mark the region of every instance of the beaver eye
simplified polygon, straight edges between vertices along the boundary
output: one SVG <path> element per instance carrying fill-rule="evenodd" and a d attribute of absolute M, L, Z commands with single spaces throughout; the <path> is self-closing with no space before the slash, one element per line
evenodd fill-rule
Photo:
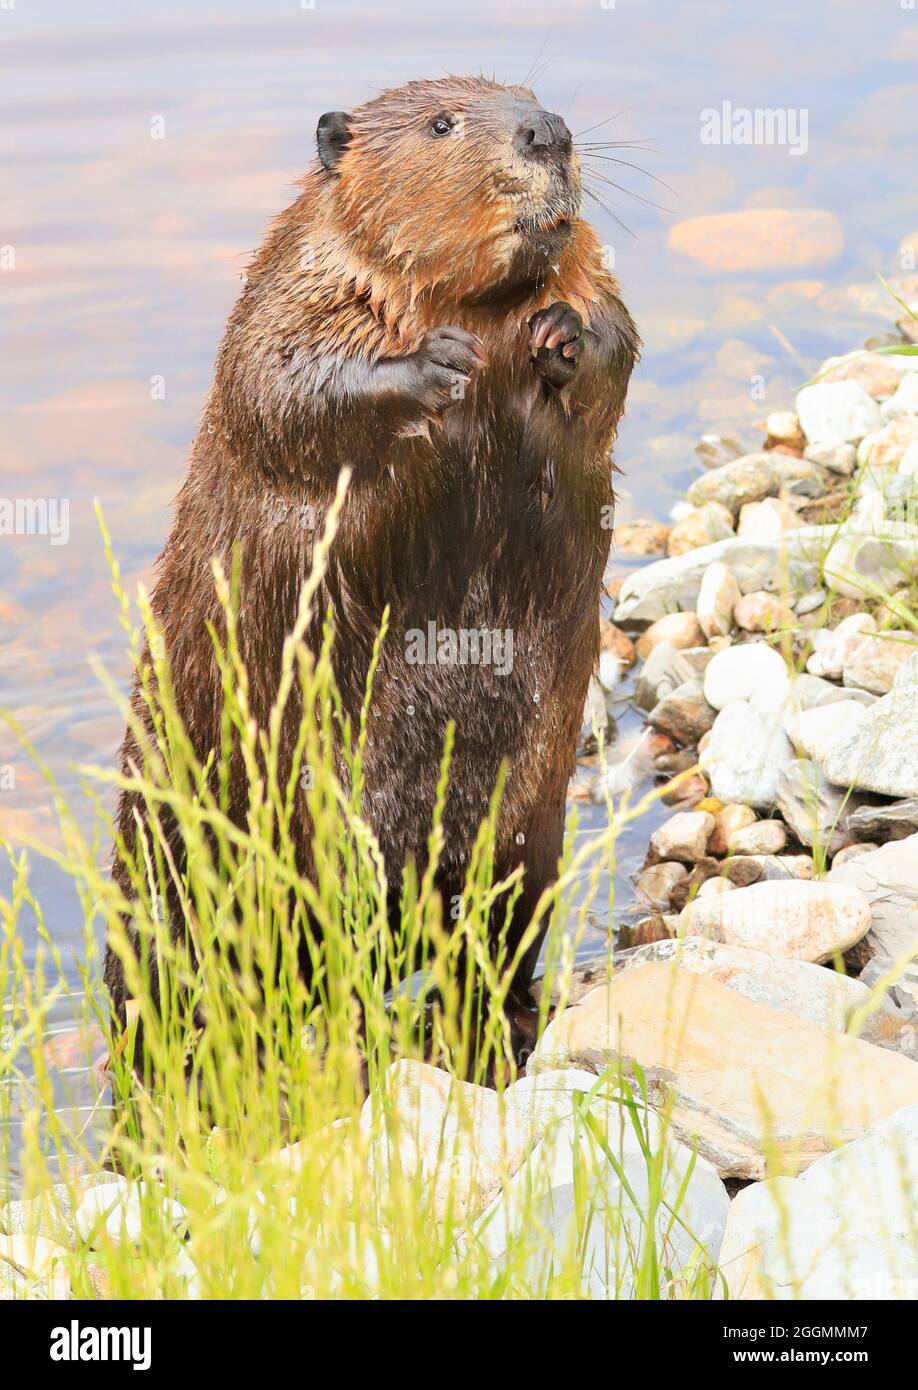
<path fill-rule="evenodd" d="M 440 115 L 431 122 L 430 129 L 432 134 L 437 137 L 441 137 L 450 134 L 454 127 L 454 123 L 451 117 Z"/>

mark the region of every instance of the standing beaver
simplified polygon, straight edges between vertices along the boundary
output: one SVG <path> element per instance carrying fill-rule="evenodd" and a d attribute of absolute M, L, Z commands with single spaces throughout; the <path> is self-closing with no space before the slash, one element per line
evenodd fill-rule
<path fill-rule="evenodd" d="M 580 219 L 580 167 L 564 120 L 542 109 L 531 91 L 478 78 L 446 78 L 388 91 L 349 114 L 327 113 L 317 124 L 318 161 L 256 255 L 220 348 L 213 387 L 158 572 L 153 605 L 168 650 L 176 700 L 198 757 L 221 746 L 221 682 L 206 624 L 221 626 L 210 561 L 217 555 L 228 572 L 235 546 L 241 549 L 239 641 L 250 680 L 250 712 L 264 727 L 276 696 L 282 649 L 341 468 L 348 464 L 353 477 L 306 642 L 317 650 L 325 611 L 335 618 L 334 672 L 346 713 L 358 719 L 373 645 L 386 604 L 392 615 L 375 680 L 372 735 L 366 750 L 363 810 L 382 848 L 394 908 L 405 859 L 423 860 L 447 725 L 458 728 L 443 821 L 445 847 L 436 883 L 446 903 L 462 892 L 470 851 L 504 758 L 509 768 L 497 826 L 496 874 L 526 871 L 507 940 L 511 955 L 542 891 L 556 876 L 569 780 L 588 682 L 598 652 L 598 598 L 610 541 L 611 447 L 640 342 L 592 230 Z M 515 981 L 509 1013 L 521 1025 L 539 942 L 534 942 Z M 109 946 L 104 976 L 123 1020 L 126 989 L 122 962 Z M 138 802 L 124 794 L 118 828 L 133 851 Z M 310 874 L 310 849 L 304 799 L 300 869 Z M 130 732 L 122 750 L 124 768 L 142 761 Z M 245 822 L 245 785 L 239 785 L 229 813 Z M 135 690 L 134 711 L 151 728 L 150 714 Z M 173 854 L 181 868 L 182 848 L 173 825 Z"/>

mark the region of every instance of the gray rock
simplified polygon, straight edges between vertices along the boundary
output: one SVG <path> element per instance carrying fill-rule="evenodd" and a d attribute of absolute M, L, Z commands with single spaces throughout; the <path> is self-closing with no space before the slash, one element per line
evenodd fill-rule
<path fill-rule="evenodd" d="M 828 780 L 841 787 L 851 787 L 897 798 L 918 797 L 918 686 L 893 690 L 868 708 L 858 726 L 849 736 L 833 746 L 826 757 L 824 768 Z"/>
<path fill-rule="evenodd" d="M 887 522 L 880 533 L 856 532 L 843 527 L 823 560 L 823 580 L 842 595 L 862 599 L 877 592 L 893 592 L 913 572 L 918 562 L 918 529 L 905 523 Z"/>
<path fill-rule="evenodd" d="M 918 962 L 913 962 L 904 967 L 890 957 L 875 954 L 858 976 L 859 980 L 872 989 L 883 979 L 895 972 L 895 983 L 886 986 L 886 994 L 896 1008 L 913 1017 L 918 1011 Z"/>
<path fill-rule="evenodd" d="M 828 783 L 816 763 L 805 758 L 785 761 L 776 778 L 775 805 L 800 842 L 831 856 L 847 842 L 844 827 L 844 809 L 846 805 L 846 793 Z"/>
<path fill-rule="evenodd" d="M 677 884 L 687 877 L 688 871 L 683 864 L 675 862 L 662 862 L 654 865 L 644 870 L 638 878 L 635 887 L 637 896 L 650 907 L 663 911 L 668 910 L 670 895 Z"/>
<path fill-rule="evenodd" d="M 821 471 L 818 466 L 806 460 L 775 452 L 762 452 L 748 455 L 711 470 L 693 482 L 687 493 L 688 501 L 696 508 L 711 502 L 719 502 L 737 516 L 744 505 L 777 495 L 787 484 L 804 479 L 821 481 Z"/>
<path fill-rule="evenodd" d="M 851 443 L 832 444 L 808 444 L 804 450 L 805 458 L 843 476 L 850 476 L 854 471 L 856 464 L 856 446 Z"/>
<path fill-rule="evenodd" d="M 720 711 L 712 727 L 710 740 L 704 756 L 705 767 L 709 770 L 712 794 L 726 803 L 737 802 L 762 810 L 768 810 L 775 804 L 779 771 L 793 758 L 793 749 L 782 728 L 780 718 L 762 714 L 745 700 L 736 700 Z"/>
<path fill-rule="evenodd" d="M 805 711 L 841 701 L 855 699 L 865 705 L 873 704 L 876 697 L 865 691 L 841 687 L 822 677 L 804 672 L 791 677 L 792 701 L 801 711 Z"/>
<path fill-rule="evenodd" d="M 673 738 L 677 743 L 695 746 L 698 741 L 713 725 L 716 713 L 705 700 L 701 680 L 694 678 L 686 681 L 658 703 L 649 713 L 648 720 L 651 725 Z"/>
<path fill-rule="evenodd" d="M 847 830 L 849 835 L 860 841 L 871 841 L 877 846 L 891 841 L 903 839 L 918 833 L 918 797 L 881 805 L 865 805 L 852 812 L 847 819 Z"/>
<path fill-rule="evenodd" d="M 658 860 L 672 860 L 693 864 L 706 853 L 707 843 L 714 826 L 714 817 L 707 812 L 677 812 L 654 831 L 650 839 L 650 853 Z"/>
<path fill-rule="evenodd" d="M 891 841 L 874 851 L 847 861 L 837 868 L 833 867 L 827 876 L 828 881 L 851 884 L 863 891 L 871 906 L 871 924 L 867 939 L 869 945 L 875 953 L 900 959 L 910 952 L 918 953 L 918 833 L 902 840 Z"/>
<path fill-rule="evenodd" d="M 905 662 L 918 653 L 917 638 L 914 633 L 900 630 L 889 630 L 875 636 L 866 636 L 855 649 L 844 667 L 843 680 L 845 686 L 860 688 L 877 695 L 886 694 L 893 686 L 896 676 Z"/>
<path fill-rule="evenodd" d="M 669 643 L 663 642 L 654 647 L 637 677 L 634 698 L 636 706 L 648 712 L 662 699 L 671 694 L 677 687 L 694 678 L 696 674 L 683 651 L 679 651 Z"/>

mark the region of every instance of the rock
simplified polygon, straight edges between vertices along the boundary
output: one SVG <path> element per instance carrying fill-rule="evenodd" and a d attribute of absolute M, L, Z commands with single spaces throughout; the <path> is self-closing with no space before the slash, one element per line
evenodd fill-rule
<path fill-rule="evenodd" d="M 857 449 L 857 463 L 873 471 L 882 472 L 896 469 L 912 445 L 918 442 L 918 416 L 904 415 L 885 424 L 880 428 L 876 428 L 862 439 Z"/>
<path fill-rule="evenodd" d="M 835 971 L 809 962 L 778 957 L 766 952 L 742 946 L 727 945 L 697 936 L 659 942 L 632 952 L 617 965 L 620 971 L 660 962 L 717 980 L 748 998 L 792 1014 L 826 1031 L 845 1032 L 853 1015 L 869 1001 L 871 992 L 868 986 Z M 710 885 L 724 880 L 709 880 Z"/>
<path fill-rule="evenodd" d="M 783 765 L 792 758 L 792 749 L 777 717 L 762 714 L 745 700 L 734 700 L 718 714 L 711 731 L 711 739 L 703 758 L 703 765 L 710 776 L 712 793 L 725 802 L 739 802 L 766 811 L 775 804 L 778 775 Z"/>
<path fill-rule="evenodd" d="M 894 393 L 881 409 L 882 414 L 885 420 L 892 421 L 902 417 L 918 415 L 918 373 L 909 373 L 902 377 Z"/>
<path fill-rule="evenodd" d="M 729 1209 L 729 1195 L 713 1167 L 670 1136 L 653 1113 L 637 1107 L 628 1095 L 634 1123 L 621 1124 L 621 1106 L 597 1097 L 589 1110 L 602 1139 L 570 1113 L 548 1129 L 530 1157 L 475 1225 L 475 1247 L 488 1255 L 499 1271 L 507 1264 L 523 1272 L 527 1287 L 540 1292 L 549 1288 L 553 1276 L 576 1260 L 583 1298 L 625 1300 L 635 1296 L 639 1270 L 649 1267 L 648 1229 L 659 1247 L 655 1262 L 661 1272 L 655 1293 L 663 1298 L 671 1293 L 670 1281 L 691 1268 L 701 1245 L 713 1271 Z M 528 1082 L 579 1074 L 566 1072 L 525 1078 Z M 648 1162 L 648 1151 L 659 1156 L 657 1173 Z M 651 1180 L 663 1200 L 654 1208 Z M 650 1225 L 646 1216 L 651 1208 L 658 1212 Z M 617 1096 L 620 1088 L 604 1088 Z"/>
<path fill-rule="evenodd" d="M 805 711 L 788 714 L 785 719 L 785 730 L 799 753 L 821 764 L 834 744 L 850 735 L 866 714 L 866 706 L 855 700 L 840 700 Z"/>
<path fill-rule="evenodd" d="M 880 847 L 878 843 L 868 842 L 856 842 L 846 845 L 834 854 L 832 861 L 834 867 L 839 867 L 850 860 Z M 846 824 L 846 833 L 850 834 L 850 816 Z"/>
<path fill-rule="evenodd" d="M 112 1175 L 109 1180 L 86 1190 L 75 1207 L 73 1215 L 74 1228 L 81 1240 L 91 1245 L 98 1245 L 102 1239 L 139 1245 L 143 1237 L 145 1212 L 153 1214 L 152 1208 L 157 1206 L 171 1225 L 178 1228 L 185 1219 L 185 1211 L 181 1204 L 150 1185 L 133 1183 L 123 1177 Z"/>
<path fill-rule="evenodd" d="M 777 442 L 785 443 L 796 449 L 803 449 L 806 442 L 801 429 L 799 419 L 795 411 L 780 411 L 770 413 L 767 417 L 765 423 L 765 430 L 769 438 Z"/>
<path fill-rule="evenodd" d="M 669 556 L 678 556 L 734 535 L 733 513 L 726 507 L 715 500 L 691 511 L 672 528 L 668 541 L 667 552 Z"/>
<path fill-rule="evenodd" d="M 679 812 L 655 830 L 650 839 L 650 852 L 658 861 L 673 860 L 692 864 L 705 854 L 709 837 L 714 826 L 714 817 L 704 812 Z"/>
<path fill-rule="evenodd" d="M 847 820 L 847 832 L 857 840 L 874 842 L 874 848 L 891 841 L 903 839 L 918 833 L 918 797 L 880 805 L 865 805 L 850 814 Z"/>
<path fill-rule="evenodd" d="M 794 614 L 785 602 L 776 595 L 761 591 L 743 596 L 737 603 L 734 610 L 734 616 L 737 626 L 747 631 L 758 632 L 771 632 L 781 629 L 785 629 L 794 625 Z"/>
<path fill-rule="evenodd" d="M 867 1300 L 911 1300 L 918 1285 L 918 1243 L 913 1239 L 918 1220 L 918 1105 L 907 1105 L 873 1125 L 865 1135 L 816 1160 L 799 1178 L 777 1177 L 740 1191 L 732 1203 L 719 1258 L 733 1299 Z"/>
<path fill-rule="evenodd" d="M 780 653 L 762 642 L 751 642 L 716 653 L 705 670 L 703 683 L 704 697 L 713 709 L 720 711 L 733 702 L 765 698 L 769 707 L 776 708 L 783 703 L 789 692 L 790 684 L 786 666 Z M 743 799 L 727 797 L 726 800 Z"/>
<path fill-rule="evenodd" d="M 818 852 L 830 857 L 844 846 L 846 836 L 841 822 L 847 799 L 844 792 L 830 785 L 815 762 L 805 759 L 787 761 L 778 772 L 775 789 L 775 805 L 798 839 Z"/>
<path fill-rule="evenodd" d="M 718 273 L 800 270 L 833 263 L 840 256 L 844 246 L 844 236 L 841 224 L 833 212 L 821 209 L 756 208 L 739 211 L 696 216 L 677 223 L 669 231 L 669 246 Z"/>
<path fill-rule="evenodd" d="M 683 911 L 680 921 L 680 935 L 701 935 L 719 941 L 766 951 L 772 954 L 817 963 L 842 953 L 864 937 L 870 926 L 870 906 L 864 895 L 849 885 L 796 880 L 781 882 L 759 882 L 715 902 L 692 903 Z"/>
<path fill-rule="evenodd" d="M 761 820 L 752 825 L 746 826 L 735 830 L 730 839 L 729 848 L 731 852 L 740 855 L 776 855 L 782 853 L 787 843 L 787 830 L 785 825 L 777 820 Z"/>
<path fill-rule="evenodd" d="M 798 674 L 791 673 L 791 692 L 790 713 L 806 711 L 833 703 L 854 701 L 866 707 L 874 702 L 874 697 L 865 692 L 852 689 L 844 689 L 822 677 L 803 672 Z"/>
<path fill-rule="evenodd" d="M 903 839 L 891 841 L 875 851 L 858 857 L 830 870 L 825 882 L 857 887 L 869 901 L 872 921 L 866 942 L 873 952 L 899 959 L 918 951 L 918 834 Z"/>
<path fill-rule="evenodd" d="M 875 955 L 861 972 L 858 978 L 873 991 L 881 981 L 891 981 L 884 984 L 885 993 L 894 1006 L 910 1014 L 918 1009 L 918 961 L 904 966 L 885 955 Z"/>
<path fill-rule="evenodd" d="M 889 630 L 881 634 L 866 637 L 857 645 L 844 666 L 843 681 L 846 686 L 861 688 L 878 695 L 886 694 L 893 686 L 898 671 L 907 660 L 918 652 L 916 633 L 900 630 Z"/>
<path fill-rule="evenodd" d="M 704 636 L 695 614 L 691 612 L 680 612 L 670 614 L 654 623 L 642 634 L 637 643 L 637 653 L 643 660 L 647 658 L 657 645 L 664 643 L 678 650 L 696 647 L 703 644 Z"/>
<path fill-rule="evenodd" d="M 631 638 L 618 627 L 601 616 L 600 623 L 600 646 L 601 652 L 609 652 L 616 660 L 622 669 L 629 669 L 635 665 L 637 658 L 635 645 Z"/>
<path fill-rule="evenodd" d="M 664 697 L 649 713 L 648 720 L 653 727 L 667 734 L 680 745 L 696 745 L 699 739 L 714 723 L 715 713 L 704 697 L 702 682 L 697 679 L 690 679 L 679 686 L 669 695 Z"/>
<path fill-rule="evenodd" d="M 892 690 L 870 707 L 849 736 L 833 745 L 825 760 L 824 771 L 830 781 L 841 787 L 853 787 L 897 798 L 918 797 L 918 686 Z"/>
<path fill-rule="evenodd" d="M 68 1268 L 71 1257 L 71 1250 L 44 1237 L 18 1234 L 20 1235 L 0 1235 L 0 1270 L 13 1266 L 26 1280 L 43 1280 L 48 1295 L 56 1299 L 70 1298 L 71 1288 Z"/>
<path fill-rule="evenodd" d="M 728 891 L 734 891 L 736 885 L 727 878 L 723 877 L 713 877 L 706 880 L 699 885 L 697 893 L 698 898 L 707 898 L 716 896 Z"/>
<path fill-rule="evenodd" d="M 694 453 L 702 465 L 706 468 L 716 467 L 743 455 L 743 447 L 736 439 L 718 434 L 709 433 L 702 436 L 699 442 L 694 448 Z"/>
<path fill-rule="evenodd" d="M 918 1062 L 844 1034 L 832 1033 L 746 997 L 722 983 L 660 963 L 621 972 L 550 1022 L 528 1063 L 531 1072 L 574 1065 L 601 1074 L 607 1067 L 627 1069 L 636 1062 L 646 1075 L 654 1105 L 669 1106 L 674 1135 L 688 1144 L 697 1139 L 699 1151 L 723 1175 L 762 1179 L 769 1167 L 803 1168 L 835 1144 L 859 1137 L 873 1123 L 905 1105 L 918 1103 Z M 709 902 L 694 903 L 688 911 L 726 910 L 744 895 L 740 890 Z"/>
<path fill-rule="evenodd" d="M 591 676 L 586 700 L 578 743 L 580 752 L 595 752 L 598 745 L 598 737 L 605 737 L 609 728 L 610 720 L 605 694 L 602 687 L 595 678 Z"/>
<path fill-rule="evenodd" d="M 665 554 L 670 528 L 653 519 L 642 518 L 615 526 L 614 539 L 615 548 L 622 553 L 642 557 Z"/>
<path fill-rule="evenodd" d="M 642 710 L 649 711 L 662 699 L 670 694 L 685 682 L 695 678 L 696 673 L 681 653 L 669 643 L 661 642 L 653 648 L 637 678 L 635 689 L 635 702 Z"/>
<path fill-rule="evenodd" d="M 794 531 L 779 542 L 755 543 L 736 536 L 679 556 L 656 561 L 629 574 L 620 588 L 614 617 L 617 623 L 650 622 L 676 609 L 695 610 L 702 578 L 710 563 L 719 560 L 727 564 L 743 592 L 765 588 L 774 591 L 806 592 L 817 587 L 826 546 L 838 533 L 838 526 L 807 526 Z"/>
<path fill-rule="evenodd" d="M 903 576 L 909 574 L 918 562 L 918 529 L 905 523 L 886 523 L 883 530 L 874 535 L 843 527 L 823 559 L 823 577 L 838 593 L 863 601 L 866 595 L 892 592 L 900 586 Z M 872 523 L 868 530 L 876 530 Z"/>
<path fill-rule="evenodd" d="M 686 877 L 688 872 L 682 863 L 669 862 L 656 864 L 644 870 L 638 878 L 635 887 L 636 895 L 649 906 L 660 911 L 667 911 L 669 907 L 670 895 L 675 887 Z"/>
<path fill-rule="evenodd" d="M 715 814 L 714 828 L 708 842 L 708 852 L 715 855 L 724 855 L 729 852 L 733 838 L 738 831 L 757 823 L 756 813 L 749 807 L 740 803 L 730 803 L 723 806 L 722 810 Z"/>
<path fill-rule="evenodd" d="M 702 579 L 698 597 L 697 619 L 705 637 L 730 634 L 733 624 L 733 614 L 741 596 L 739 586 L 727 566 L 721 561 L 715 561 L 706 570 Z"/>
<path fill-rule="evenodd" d="M 742 537 L 757 540 L 779 540 L 787 530 L 801 527 L 801 521 L 796 511 L 779 498 L 769 497 L 762 501 L 747 503 L 741 507 L 737 527 L 737 534 Z"/>
<path fill-rule="evenodd" d="M 807 670 L 810 674 L 834 680 L 841 679 L 845 666 L 863 641 L 866 634 L 876 632 L 876 621 L 869 613 L 856 613 L 842 620 L 832 632 L 830 639 L 811 654 L 807 661 Z"/>
<path fill-rule="evenodd" d="M 747 859 L 735 859 L 729 862 L 733 865 L 740 863 L 755 863 L 760 870 L 759 880 L 785 882 L 791 879 L 810 881 L 813 877 L 813 859 L 808 855 L 802 854 L 755 856 Z"/>
<path fill-rule="evenodd" d="M 437 1220 L 449 1213 L 459 1222 L 478 1215 L 519 1167 L 534 1139 L 529 1125 L 512 1111 L 504 1114 L 496 1091 L 453 1079 L 443 1070 L 404 1058 L 390 1065 L 385 1074 L 386 1106 L 379 1095 L 369 1097 L 363 1107 L 360 1124 L 369 1144 L 369 1162 L 374 1179 L 385 1184 L 395 1154 L 404 1179 L 418 1190 L 418 1200 L 428 1199 Z"/>
<path fill-rule="evenodd" d="M 857 453 L 855 445 L 847 442 L 837 444 L 808 444 L 804 451 L 804 458 L 842 476 L 850 476 L 856 467 Z"/>
<path fill-rule="evenodd" d="M 832 446 L 856 442 L 881 427 L 882 419 L 877 404 L 860 383 L 853 381 L 818 383 L 803 388 L 798 394 L 796 400 L 797 413 L 809 443 Z"/>
<path fill-rule="evenodd" d="M 707 472 L 693 482 L 687 492 L 688 502 L 697 509 L 711 502 L 717 502 L 727 509 L 733 517 L 739 516 L 744 506 L 777 495 L 783 487 L 794 481 L 818 478 L 819 472 L 817 466 L 803 459 L 793 458 L 773 451 L 747 455 Z M 766 539 L 775 538 L 770 531 Z"/>
<path fill-rule="evenodd" d="M 856 381 L 875 399 L 887 397 L 896 391 L 900 378 L 899 368 L 887 356 L 874 352 L 857 351 L 842 357 L 831 358 L 822 364 L 817 374 L 822 382 Z"/>

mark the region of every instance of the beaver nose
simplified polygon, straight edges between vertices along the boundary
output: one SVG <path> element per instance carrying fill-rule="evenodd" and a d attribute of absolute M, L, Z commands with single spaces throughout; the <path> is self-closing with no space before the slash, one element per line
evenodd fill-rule
<path fill-rule="evenodd" d="M 529 113 L 519 126 L 514 137 L 514 147 L 523 154 L 533 157 L 552 155 L 569 155 L 572 148 L 572 136 L 562 116 L 541 110 Z"/>

